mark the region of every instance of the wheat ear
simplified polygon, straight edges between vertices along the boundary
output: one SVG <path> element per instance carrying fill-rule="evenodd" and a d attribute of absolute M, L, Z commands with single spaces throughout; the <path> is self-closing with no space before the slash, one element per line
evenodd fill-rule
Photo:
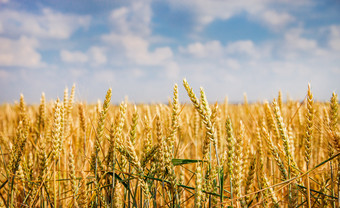
<path fill-rule="evenodd" d="M 332 139 L 332 142 L 335 150 L 339 152 L 340 150 L 340 137 L 338 129 L 338 97 L 336 93 L 334 92 L 333 91 L 332 96 L 330 101 L 329 120 L 329 126 Z"/>
<path fill-rule="evenodd" d="M 243 122 L 241 120 L 240 123 L 240 132 L 236 139 L 235 144 L 235 162 L 234 173 L 235 177 L 233 178 L 234 194 L 236 198 L 239 198 L 241 193 L 242 173 L 243 156 L 244 156 L 242 152 L 243 152 L 243 144 L 245 131 Z"/>
<path fill-rule="evenodd" d="M 202 201 L 203 193 L 202 189 L 203 185 L 203 181 L 202 170 L 200 164 L 198 164 L 196 170 L 196 180 L 195 197 L 195 207 L 197 208 L 201 208 L 202 206 Z"/>
<path fill-rule="evenodd" d="M 298 173 L 298 169 L 295 161 L 291 153 L 290 149 L 288 133 L 284 121 L 283 123 L 283 118 L 282 118 L 280 109 L 275 99 L 274 99 L 273 103 L 273 107 L 274 113 L 278 128 L 279 134 L 280 132 L 280 137 L 283 143 L 286 159 L 288 161 L 289 167 L 292 167 L 291 170 L 296 176 Z"/>
<path fill-rule="evenodd" d="M 313 128 L 313 121 L 314 111 L 313 104 L 314 102 L 312 92 L 311 94 L 310 84 L 308 84 L 307 101 L 306 123 L 306 128 L 304 137 L 305 145 L 305 154 L 306 168 L 308 172 L 309 168 L 309 167 L 311 155 L 311 144 Z M 311 202 L 309 174 L 306 175 L 307 179 L 307 204 L 309 208 L 311 208 Z"/>
<path fill-rule="evenodd" d="M 213 143 L 214 145 L 216 142 L 215 135 L 215 131 L 211 121 L 204 109 L 202 105 L 200 105 L 198 100 L 195 94 L 190 86 L 186 80 L 185 78 L 183 81 L 183 84 L 185 88 L 187 91 L 188 95 L 192 102 L 194 106 L 198 112 L 206 127 L 209 137 L 208 137 Z"/>
<path fill-rule="evenodd" d="M 270 152 L 274 158 L 275 161 L 279 169 L 283 180 L 285 180 L 288 178 L 286 169 L 285 168 L 284 163 L 281 158 L 279 152 L 277 148 L 273 143 L 273 142 L 269 133 L 263 124 L 262 129 L 262 135 L 265 140 Z"/>

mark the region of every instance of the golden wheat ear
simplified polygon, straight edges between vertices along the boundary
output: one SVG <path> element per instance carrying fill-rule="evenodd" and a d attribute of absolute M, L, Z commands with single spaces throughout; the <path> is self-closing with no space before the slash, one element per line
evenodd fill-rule
<path fill-rule="evenodd" d="M 304 137 L 305 145 L 305 155 L 306 169 L 308 172 L 311 156 L 311 147 L 312 139 L 313 127 L 314 107 L 314 101 L 310 86 L 310 84 L 308 84 L 307 99 L 307 104 L 306 121 L 305 128 L 306 128 Z M 309 174 L 307 174 L 307 204 L 309 208 L 311 207 L 311 200 L 310 185 Z"/>
<path fill-rule="evenodd" d="M 335 148 L 338 153 L 340 150 L 340 137 L 338 119 L 338 95 L 334 92 L 333 91 L 332 96 L 330 101 L 329 116 L 329 126 L 330 130 L 331 138 L 333 144 L 334 150 Z"/>

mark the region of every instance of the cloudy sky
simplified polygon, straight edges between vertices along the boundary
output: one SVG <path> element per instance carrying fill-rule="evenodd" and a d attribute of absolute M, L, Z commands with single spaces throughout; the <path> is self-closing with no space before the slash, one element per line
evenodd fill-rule
<path fill-rule="evenodd" d="M 210 101 L 222 101 L 226 95 L 232 103 L 242 101 L 245 91 L 250 101 L 272 99 L 280 89 L 295 99 L 304 99 L 309 81 L 316 100 L 328 100 L 334 90 L 339 93 L 340 83 L 340 2 L 336 0 L 237 0 L 140 0 L 112 0 L 54 0 L 28 1 L 0 0 L 0 103 L 17 101 L 21 92 L 25 95 L 26 102 L 37 103 L 43 90 L 49 100 L 63 96 L 63 89 L 77 83 L 76 100 L 94 102 L 98 99 L 103 99 L 108 88 L 113 87 L 113 102 L 118 103 L 127 95 L 130 101 L 139 102 L 166 102 L 171 95 L 174 83 L 180 84 L 180 99 L 187 102 L 186 93 L 182 85 L 182 80 L 185 76 L 197 93 L 200 86 L 204 87 Z"/>

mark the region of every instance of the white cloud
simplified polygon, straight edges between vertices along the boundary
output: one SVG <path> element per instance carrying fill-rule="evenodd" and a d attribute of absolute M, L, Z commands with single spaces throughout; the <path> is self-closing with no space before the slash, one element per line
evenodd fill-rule
<path fill-rule="evenodd" d="M 334 25 L 330 27 L 330 35 L 328 44 L 332 49 L 340 51 L 340 26 L 336 25 Z"/>
<path fill-rule="evenodd" d="M 150 1 L 136 1 L 125 7 L 121 7 L 112 11 L 109 20 L 112 25 L 112 29 L 117 33 L 122 34 L 131 34 L 129 33 L 137 34 L 143 36 L 148 36 L 151 32 L 150 27 L 152 12 L 150 6 Z"/>
<path fill-rule="evenodd" d="M 292 29 L 286 32 L 285 37 L 285 39 L 287 46 L 293 49 L 302 50 L 313 50 L 317 48 L 317 42 L 314 40 L 301 37 L 303 30 L 300 28 L 295 28 L 297 29 Z"/>
<path fill-rule="evenodd" d="M 220 56 L 223 50 L 223 48 L 219 41 L 213 40 L 215 41 L 210 41 L 204 44 L 198 42 L 191 44 L 190 44 L 185 48 L 181 47 L 180 46 L 179 51 L 183 53 L 187 53 L 197 57 L 208 57 L 208 56 L 212 57 L 216 57 Z"/>
<path fill-rule="evenodd" d="M 215 20 L 227 20 L 237 15 L 244 13 L 248 15 L 251 20 L 255 20 L 260 22 L 267 26 L 271 29 L 275 29 L 280 28 L 295 20 L 293 16 L 286 11 L 284 11 L 285 8 L 289 8 L 296 7 L 296 8 L 310 4 L 310 0 L 296 1 L 291 1 L 281 0 L 277 1 L 265 0 L 237 0 L 239 1 L 229 0 L 218 1 L 210 0 L 168 0 L 170 6 L 176 9 L 181 9 L 185 8 L 193 14 L 196 19 L 196 29 L 200 30 Z M 276 10 L 279 8 L 280 12 Z"/>
<path fill-rule="evenodd" d="M 254 43 L 250 40 L 242 40 L 228 43 L 226 46 L 222 46 L 220 42 L 215 40 L 204 43 L 198 42 L 190 44 L 186 47 L 180 46 L 179 48 L 179 52 L 185 54 L 189 54 L 197 58 L 205 58 L 205 60 L 210 61 L 218 59 L 219 60 L 223 60 L 223 65 L 227 64 L 228 68 L 238 69 L 241 66 L 237 63 L 235 59 L 232 59 L 228 56 L 234 56 L 238 57 L 245 56 L 249 58 L 256 59 L 260 58 L 260 56 L 264 56 L 268 53 L 268 49 L 264 47 L 265 54 L 260 54 Z M 224 60 L 227 58 L 227 62 Z"/>
<path fill-rule="evenodd" d="M 91 63 L 94 65 L 98 65 L 105 64 L 107 61 L 107 57 L 105 53 L 105 49 L 101 47 L 94 46 L 90 48 L 88 52 L 89 59 L 91 59 Z"/>
<path fill-rule="evenodd" d="M 79 51 L 75 51 L 73 52 L 66 50 L 62 50 L 60 53 L 61 60 L 64 62 L 71 63 L 86 63 L 88 60 L 88 56 L 85 54 Z"/>
<path fill-rule="evenodd" d="M 294 21 L 295 19 L 293 16 L 285 12 L 279 13 L 273 10 L 267 10 L 260 14 L 261 16 L 261 18 L 264 22 L 266 24 L 270 27 L 275 29 L 276 28 L 281 28 L 289 23 Z"/>
<path fill-rule="evenodd" d="M 4 4 L 9 2 L 9 0 L 0 0 L 0 4 L 3 3 Z"/>
<path fill-rule="evenodd" d="M 222 52 L 216 61 L 216 56 L 208 56 L 211 52 L 207 46 L 207 43 L 198 42 L 190 44 L 184 47 L 179 47 L 179 52 L 183 53 L 187 53 L 199 58 L 206 57 L 203 59 L 181 59 L 178 63 L 180 68 L 187 69 L 196 70 L 195 73 L 201 73 L 207 77 L 212 76 L 209 72 L 216 71 L 225 71 L 229 76 L 233 76 L 240 81 L 243 75 L 253 80 L 261 79 L 262 75 L 276 77 L 284 76 L 287 78 L 290 76 L 295 75 L 300 79 L 308 79 L 302 77 L 319 77 L 314 75 L 317 72 L 325 70 L 329 73 L 337 74 L 340 54 L 337 50 L 337 41 L 340 36 L 340 27 L 331 27 L 326 29 L 327 33 L 315 29 L 295 28 L 288 30 L 282 36 L 277 39 L 264 41 L 257 43 L 250 40 L 242 40 L 229 43 L 222 47 Z M 324 36 L 317 39 L 310 34 L 317 33 Z M 323 40 L 325 37 L 327 45 L 322 45 L 318 40 Z M 210 70 L 204 70 L 205 67 Z"/>
<path fill-rule="evenodd" d="M 224 46 L 222 46 L 220 42 L 216 40 L 212 40 L 214 41 L 209 41 L 205 43 L 198 42 L 190 44 L 186 47 L 180 46 L 178 51 L 185 54 L 189 54 L 197 58 L 207 58 L 204 60 L 210 61 L 218 59 L 219 60 L 225 60 L 226 58 L 229 60 L 227 65 L 234 69 L 238 69 L 239 67 L 238 63 L 234 62 L 235 59 L 230 59 L 230 56 L 236 56 L 237 58 L 244 57 L 252 59 L 257 59 L 268 55 L 268 50 L 271 49 L 266 46 L 261 46 L 261 54 L 258 49 L 255 45 L 253 41 L 249 40 L 243 40 L 231 42 Z M 227 63 L 223 62 L 223 65 Z"/>
<path fill-rule="evenodd" d="M 61 50 L 60 55 L 62 61 L 68 63 L 75 63 L 80 64 L 89 63 L 94 66 L 96 66 L 104 64 L 107 62 L 107 58 L 105 53 L 105 49 L 103 47 L 93 46 L 86 51 L 88 52 L 77 51 Z"/>
<path fill-rule="evenodd" d="M 0 66 L 12 66 L 35 67 L 39 67 L 43 65 L 41 61 L 41 55 L 35 50 L 38 46 L 38 41 L 35 39 L 23 36 L 18 40 L 13 40 L 5 38 L 0 37 Z"/>
<path fill-rule="evenodd" d="M 131 61 L 137 64 L 144 65 L 161 65 L 167 61 L 172 58 L 173 54 L 171 49 L 168 47 L 161 47 L 157 48 L 153 51 L 149 51 L 149 42 L 141 37 L 133 35 L 122 35 L 111 33 L 112 34 L 105 35 L 101 38 L 106 42 L 112 44 L 113 46 L 120 47 L 124 51 L 127 58 Z"/>
<path fill-rule="evenodd" d="M 257 1 L 252 1 L 247 4 L 243 1 L 227 1 L 229 0 L 221 1 L 195 0 L 189 0 L 185 1 L 177 0 L 168 0 L 170 6 L 180 9 L 185 8 L 192 12 L 197 18 L 198 27 L 204 26 L 212 22 L 213 20 L 218 19 L 226 20 L 230 18 L 237 13 L 242 12 L 246 8 L 256 8 L 258 4 L 251 4 Z"/>
<path fill-rule="evenodd" d="M 153 65 L 153 64 L 157 65 L 162 64 L 162 62 L 169 60 L 173 57 L 173 53 L 170 47 L 158 47 L 160 48 L 156 48 L 153 52 L 149 53 L 143 53 L 142 57 L 145 56 L 145 61 L 146 64 L 150 63 L 149 64 Z M 142 59 L 144 58 L 138 60 L 142 61 L 140 62 L 142 63 L 144 62 Z"/>
<path fill-rule="evenodd" d="M 8 34 L 32 36 L 34 37 L 45 38 L 66 39 L 70 37 L 73 32 L 80 28 L 87 28 L 89 25 L 91 19 L 90 16 L 83 16 L 68 14 L 63 14 L 46 8 L 42 10 L 42 14 L 33 14 L 20 11 L 7 10 L 3 10 L 0 14 L 0 24 L 2 24 L 3 30 Z"/>
<path fill-rule="evenodd" d="M 141 1 L 137 2 L 133 2 L 126 6 L 113 10 L 110 15 L 109 20 L 112 26 L 112 32 L 102 36 L 102 40 L 107 43 L 108 43 L 116 49 L 123 52 L 124 58 L 127 58 L 131 63 L 143 66 L 143 65 L 150 66 L 164 66 L 172 60 L 173 53 L 170 47 L 160 47 L 150 50 L 151 30 L 150 26 L 152 13 L 150 3 L 149 1 Z"/>
<path fill-rule="evenodd" d="M 127 15 L 129 12 L 128 8 L 126 7 L 123 7 L 116 9 L 112 11 L 110 17 L 110 21 L 115 30 L 117 30 L 123 33 L 125 33 L 129 31 L 129 28 L 127 22 Z"/>
<path fill-rule="evenodd" d="M 310 36 L 311 33 L 315 33 L 320 32 L 319 30 L 315 31 L 311 30 L 306 30 L 303 28 L 294 28 L 287 31 L 284 35 L 284 39 L 274 45 L 276 51 L 281 57 L 292 60 L 297 59 L 301 59 L 307 57 L 312 60 L 325 59 L 334 59 L 334 58 L 338 59 L 340 53 L 332 52 L 332 47 L 322 46 L 314 36 L 314 38 Z M 330 37 L 328 44 L 332 39 Z M 323 38 L 328 38 L 327 35 Z"/>
<path fill-rule="evenodd" d="M 224 60 L 223 60 L 221 64 L 226 66 L 225 67 L 225 68 L 230 69 L 237 70 L 241 68 L 241 67 L 240 63 L 237 60 L 229 58 Z"/>
<path fill-rule="evenodd" d="M 250 40 L 241 40 L 243 41 L 239 41 L 233 42 L 228 44 L 226 48 L 227 53 L 232 54 L 244 54 L 255 58 L 259 56 L 259 54 L 255 47 L 254 43 Z"/>

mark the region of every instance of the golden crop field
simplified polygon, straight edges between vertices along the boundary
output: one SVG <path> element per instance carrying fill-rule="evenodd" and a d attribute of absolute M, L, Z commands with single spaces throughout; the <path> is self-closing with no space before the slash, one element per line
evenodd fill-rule
<path fill-rule="evenodd" d="M 330 94 L 330 102 L 318 102 L 314 100 L 310 86 L 306 87 L 306 96 L 303 102 L 291 100 L 283 102 L 281 92 L 275 100 L 253 103 L 229 104 L 227 100 L 222 103 L 208 104 L 203 88 L 197 96 L 185 79 L 183 84 L 189 97 L 192 103 L 181 103 L 178 98 L 178 86 L 174 85 L 173 98 L 168 104 L 135 104 L 124 101 L 118 106 L 110 104 L 112 89 L 108 90 L 103 104 L 91 105 L 74 101 L 74 86 L 69 94 L 66 88 L 63 99 L 47 102 L 43 93 L 39 106 L 26 105 L 22 95 L 18 104 L 5 104 L 0 107 L 0 145 L 1 149 L 0 178 L 0 207 L 184 207 L 339 207 L 340 149 L 340 135 L 337 94 Z"/>

